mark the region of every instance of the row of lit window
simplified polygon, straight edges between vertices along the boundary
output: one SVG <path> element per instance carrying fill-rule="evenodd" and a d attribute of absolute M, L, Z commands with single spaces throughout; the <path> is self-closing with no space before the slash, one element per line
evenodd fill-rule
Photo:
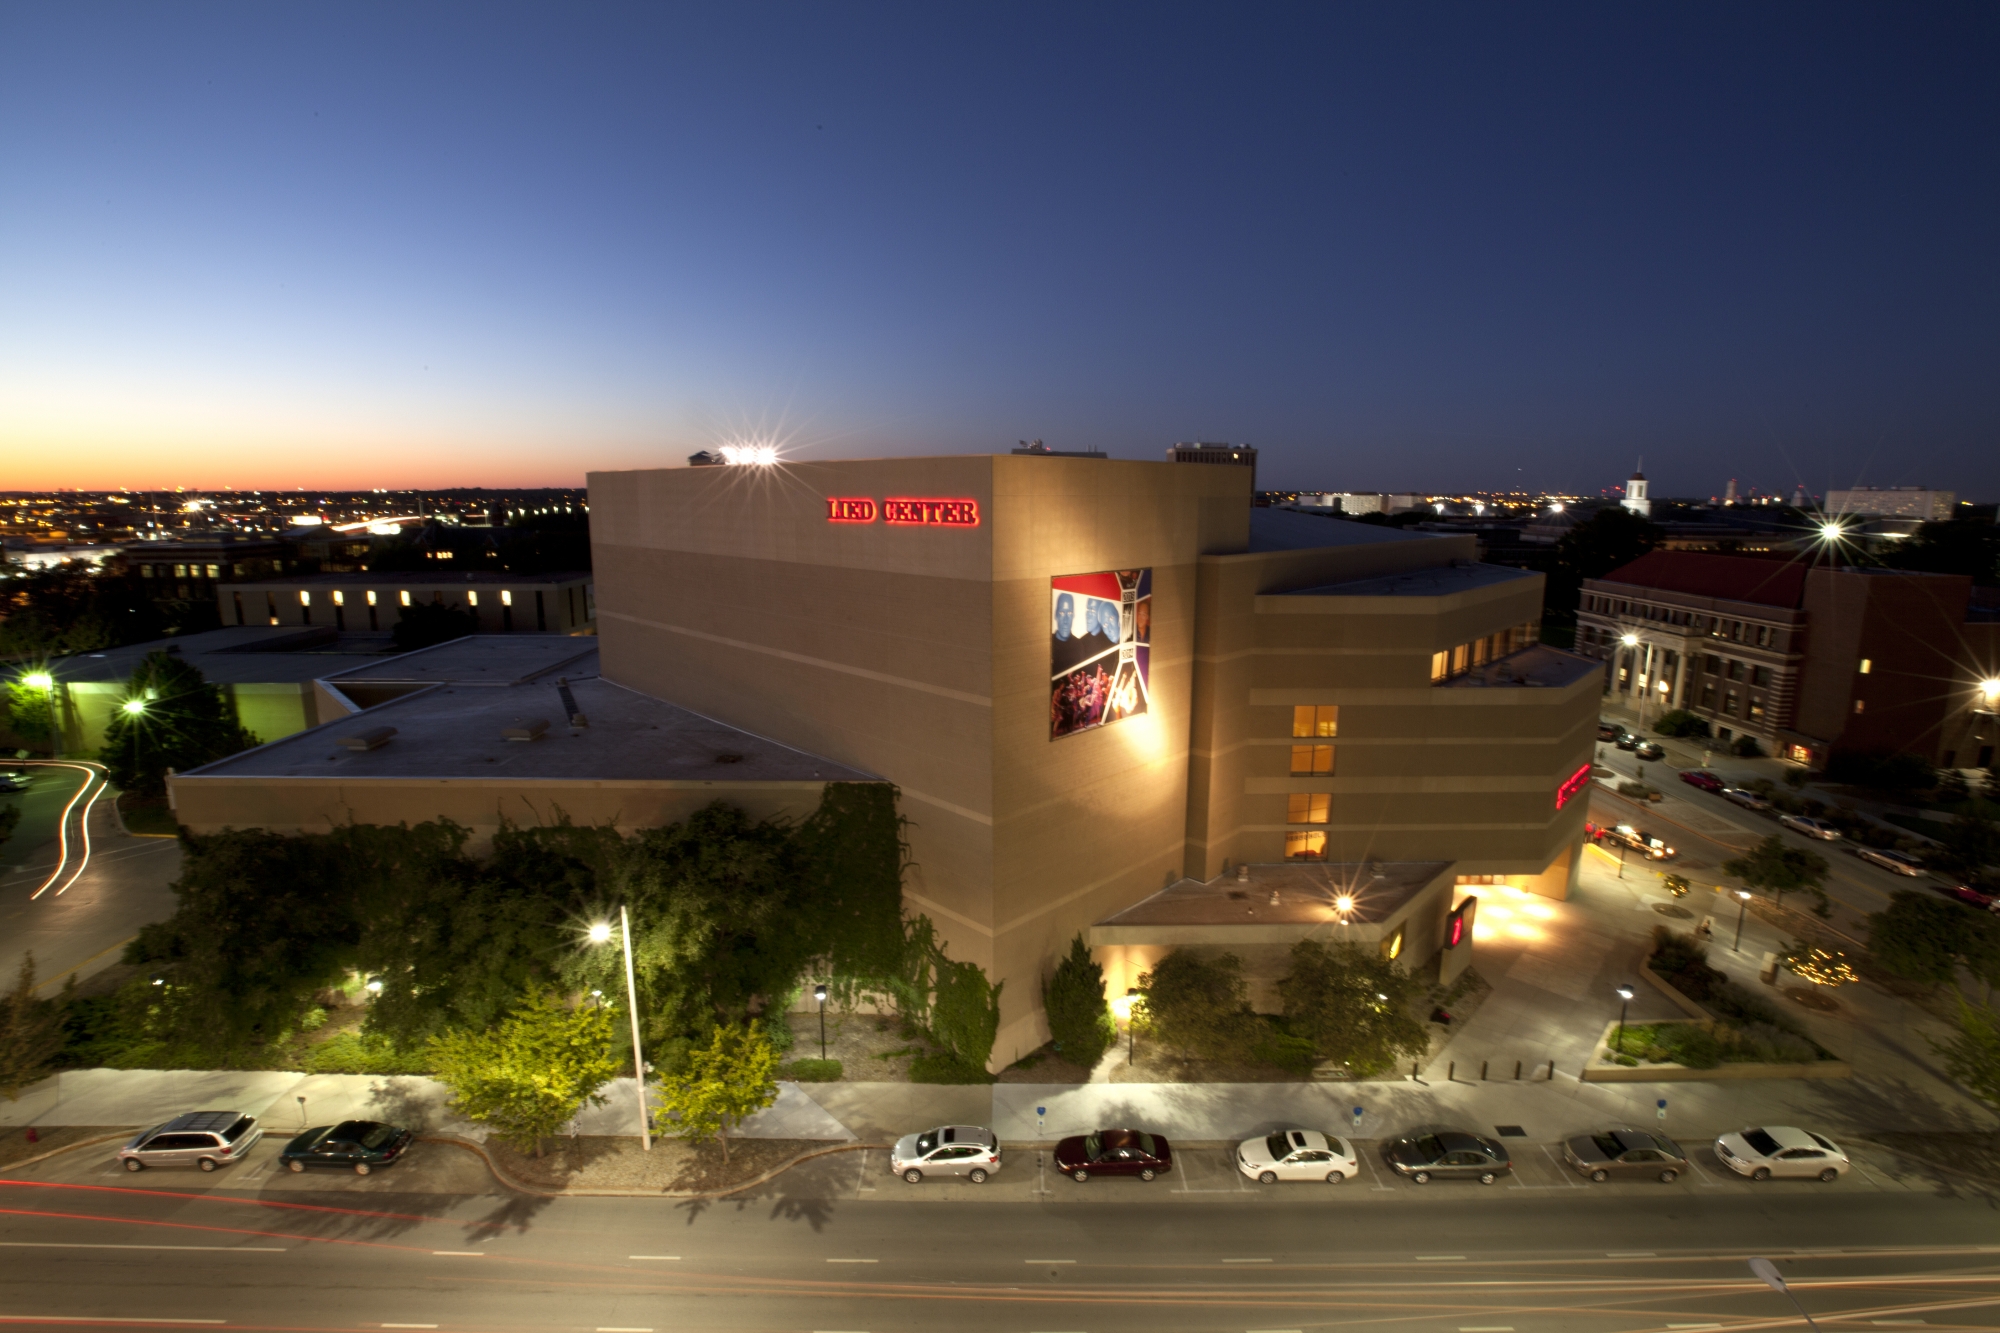
<path fill-rule="evenodd" d="M 1431 661 L 1430 678 L 1433 683 L 1444 681 L 1501 658 L 1538 641 L 1538 626 L 1536 622 L 1526 622 L 1433 654 Z"/>
<path fill-rule="evenodd" d="M 1775 646 L 1779 636 L 1779 627 L 1694 613 L 1683 610 L 1592 595 L 1585 599 L 1584 609 L 1598 614 L 1623 616 L 1684 627 L 1698 633 L 1763 647 Z"/>
<path fill-rule="evenodd" d="M 334 589 L 330 594 L 331 605 L 346 606 L 344 590 Z M 300 606 L 308 607 L 312 605 L 312 592 L 301 588 L 297 593 Z M 410 590 L 405 589 L 398 592 L 400 606 L 407 607 L 413 605 Z M 466 595 L 469 606 L 476 607 L 480 604 L 477 590 L 467 589 Z M 499 595 L 501 605 L 511 607 L 513 603 L 511 591 L 502 589 Z M 377 591 L 370 589 L 365 592 L 366 605 L 373 606 L 378 604 Z"/>

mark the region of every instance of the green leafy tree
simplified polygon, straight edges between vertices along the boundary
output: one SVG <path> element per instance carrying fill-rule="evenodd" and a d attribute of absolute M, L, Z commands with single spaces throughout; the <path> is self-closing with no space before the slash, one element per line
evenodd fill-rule
<path fill-rule="evenodd" d="M 1950 1041 L 1942 1043 L 1927 1038 L 1942 1058 L 1950 1075 L 1985 1101 L 2000 1106 L 2000 1014 L 1987 1005 L 1976 1006 L 1959 997 L 1959 1031 Z"/>
<path fill-rule="evenodd" d="M 1905 890 L 1894 893 L 1888 909 L 1870 916 L 1869 954 L 1882 968 L 1906 980 L 1935 985 L 1951 981 L 1960 962 L 1976 959 L 1985 962 L 1995 943 L 1993 936 L 2000 933 L 2000 924 L 1990 914 L 1973 912 L 1959 903 L 1934 895 Z"/>
<path fill-rule="evenodd" d="M 4 847 L 14 834 L 21 817 L 21 812 L 18 806 L 10 805 L 0 809 L 0 847 Z"/>
<path fill-rule="evenodd" d="M 400 608 L 398 621 L 392 630 L 392 640 L 399 651 L 408 652 L 465 637 L 476 632 L 477 622 L 472 612 L 435 602 L 414 604 Z"/>
<path fill-rule="evenodd" d="M 36 997 L 36 972 L 32 952 L 23 956 L 14 988 L 0 999 L 0 1094 L 11 1101 L 17 1099 L 21 1091 L 50 1073 L 65 1044 L 59 1004 Z"/>
<path fill-rule="evenodd" d="M 128 573 L 98 569 L 81 560 L 0 578 L 0 658 L 40 658 L 98 650 L 159 637 L 166 629 L 167 620 L 139 577 Z"/>
<path fill-rule="evenodd" d="M 1666 714 L 1653 724 L 1653 730 L 1659 735 L 1666 737 L 1706 737 L 1710 735 L 1710 725 L 1708 721 L 1685 709 L 1675 709 Z"/>
<path fill-rule="evenodd" d="M 1579 604 L 1581 583 L 1584 579 L 1599 578 L 1653 550 L 1662 538 L 1663 531 L 1642 517 L 1620 506 L 1608 506 L 1597 511 L 1588 521 L 1577 524 L 1558 543 L 1553 566 L 1549 569 L 1545 589 L 1545 612 L 1551 621 L 1564 625 L 1572 624 Z"/>
<path fill-rule="evenodd" d="M 148 653 L 127 683 L 126 699 L 107 726 L 101 757 L 111 784 L 143 798 L 163 795 L 167 770 L 185 771 L 258 744 L 258 739 L 239 724 L 231 704 L 218 687 L 206 682 L 200 670 L 169 651 Z"/>
<path fill-rule="evenodd" d="M 1142 1024 L 1146 1033 L 1184 1056 L 1219 1060 L 1243 1056 L 1258 1033 L 1258 1021 L 1249 1004 L 1240 959 L 1230 953 L 1209 959 L 1178 948 L 1161 958 L 1151 971 L 1138 978 L 1143 998 Z"/>
<path fill-rule="evenodd" d="M 780 1056 L 760 1021 L 752 1021 L 744 1025 L 714 1026 L 708 1044 L 692 1048 L 678 1071 L 662 1080 L 653 1091 L 655 1129 L 663 1135 L 677 1134 L 698 1144 L 720 1140 L 725 1163 L 729 1160 L 728 1132 L 731 1127 L 775 1102 L 778 1091 L 776 1077 Z"/>
<path fill-rule="evenodd" d="M 30 685 L 19 679 L 8 681 L 6 692 L 7 717 L 6 728 L 18 739 L 38 747 L 51 741 L 55 733 L 55 715 L 50 691 Z"/>
<path fill-rule="evenodd" d="M 612 1009 L 590 1004 L 571 1009 L 550 991 L 529 996 L 491 1031 L 454 1031 L 430 1040 L 429 1051 L 436 1078 L 452 1091 L 454 1108 L 471 1120 L 490 1126 L 504 1139 L 542 1155 L 542 1142 L 571 1120 L 585 1104 L 603 1105 L 599 1089 L 619 1072 L 619 1063 L 610 1052 L 616 1027 Z"/>
<path fill-rule="evenodd" d="M 969 1071 L 983 1071 L 989 1062 L 998 1031 L 1000 994 L 1004 983 L 990 983 L 982 969 L 972 962 L 940 958 L 937 963 L 936 996 L 932 1010 L 931 1034 Z"/>
<path fill-rule="evenodd" d="M 1328 944 L 1318 940 L 1302 940 L 1292 947 L 1290 972 L 1278 983 L 1290 1031 L 1311 1041 L 1318 1055 L 1345 1065 L 1355 1074 L 1366 1077 L 1391 1066 L 1399 1056 L 1420 1054 L 1428 1048 L 1428 1031 L 1409 1011 L 1418 986 L 1414 978 L 1374 948 L 1344 941 Z"/>
<path fill-rule="evenodd" d="M 1067 1061 L 1091 1069 L 1117 1039 L 1116 1024 L 1106 1001 L 1104 969 L 1093 959 L 1080 931 L 1073 939 L 1068 952 L 1044 984 L 1043 997 L 1053 1042 Z"/>
<path fill-rule="evenodd" d="M 1933 866 L 1963 881 L 1975 883 L 1985 880 L 1988 874 L 1987 867 L 2000 863 L 2000 827 L 1976 809 L 1958 815 L 1935 833 L 1942 849 L 1931 856 Z"/>
<path fill-rule="evenodd" d="M 1882 563 L 1895 568 L 1966 575 L 1982 586 L 2000 586 L 2000 526 L 1981 520 L 1958 519 L 1923 524 L 1910 540 L 1894 543 L 1882 556 Z"/>
<path fill-rule="evenodd" d="M 1809 891 L 1816 896 L 1816 911 L 1822 916 L 1829 915 L 1830 907 L 1822 885 L 1831 868 L 1825 858 L 1809 850 L 1792 847 L 1773 834 L 1761 842 L 1746 855 L 1723 862 L 1722 871 L 1752 888 L 1770 891 L 1781 904 L 1784 892 Z"/>

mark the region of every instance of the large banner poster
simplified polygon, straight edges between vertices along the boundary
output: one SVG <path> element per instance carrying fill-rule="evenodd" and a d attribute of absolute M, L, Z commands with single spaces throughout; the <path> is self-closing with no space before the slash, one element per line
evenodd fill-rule
<path fill-rule="evenodd" d="M 1051 740 L 1077 733 L 1149 711 L 1150 568 L 1054 577 L 1051 581 Z"/>

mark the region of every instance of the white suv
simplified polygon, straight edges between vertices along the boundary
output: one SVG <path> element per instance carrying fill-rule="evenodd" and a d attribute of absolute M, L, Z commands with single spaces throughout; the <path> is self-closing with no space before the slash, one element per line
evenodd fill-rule
<path fill-rule="evenodd" d="M 891 1152 L 891 1170 L 911 1184 L 920 1183 L 926 1175 L 962 1176 L 977 1184 L 984 1183 L 991 1173 L 1001 1168 L 1001 1149 L 997 1137 L 990 1129 L 972 1126 L 947 1126 L 901 1137 Z"/>
<path fill-rule="evenodd" d="M 264 1135 L 255 1118 L 239 1112 L 198 1112 L 184 1114 L 135 1136 L 117 1154 L 126 1170 L 135 1172 L 150 1166 L 196 1166 L 207 1173 L 242 1159 Z"/>

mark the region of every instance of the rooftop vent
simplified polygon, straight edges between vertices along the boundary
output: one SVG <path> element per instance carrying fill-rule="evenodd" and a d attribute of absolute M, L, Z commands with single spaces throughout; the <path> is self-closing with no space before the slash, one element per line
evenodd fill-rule
<path fill-rule="evenodd" d="M 531 742 L 537 740 L 547 731 L 549 724 L 546 719 L 529 719 L 504 728 L 501 733 L 504 739 L 511 742 Z"/>
<path fill-rule="evenodd" d="M 337 738 L 335 743 L 353 751 L 366 751 L 379 748 L 396 734 L 396 727 L 380 726 L 352 735 Z"/>

